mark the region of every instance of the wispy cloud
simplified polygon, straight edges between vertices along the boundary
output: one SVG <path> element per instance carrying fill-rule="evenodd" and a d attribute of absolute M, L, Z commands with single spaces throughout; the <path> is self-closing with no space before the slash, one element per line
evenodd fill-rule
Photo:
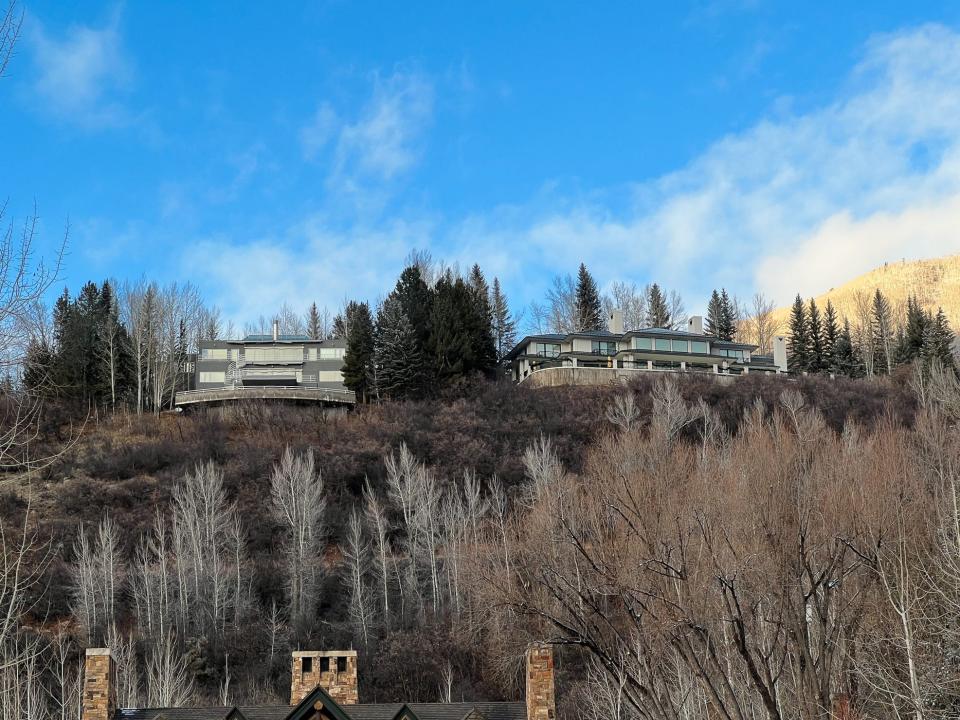
<path fill-rule="evenodd" d="M 105 26 L 97 28 L 86 25 L 72 25 L 60 36 L 54 36 L 35 18 L 30 19 L 28 37 L 36 69 L 34 90 L 41 109 L 51 111 L 63 119 L 90 127 L 120 124 L 129 119 L 120 101 L 121 94 L 128 88 L 133 76 L 133 65 L 124 51 L 119 26 L 119 15 L 115 14 Z"/>
<path fill-rule="evenodd" d="M 372 89 L 370 97 L 353 117 L 346 113 L 338 114 L 329 103 L 321 103 L 312 119 L 301 129 L 300 138 L 305 158 L 314 159 L 327 147 L 331 148 L 328 184 L 331 189 L 352 192 L 372 186 L 380 186 L 390 182 L 416 165 L 423 150 L 423 135 L 432 118 L 434 89 L 432 83 L 420 73 L 397 71 L 385 78 L 376 72 L 371 78 Z"/>
<path fill-rule="evenodd" d="M 293 307 L 306 309 L 312 301 L 336 309 L 347 299 L 366 298 L 373 300 L 389 289 L 385 284 L 394 276 L 410 248 L 428 245 L 432 230 L 427 223 L 410 223 L 398 220 L 373 228 L 356 227 L 346 231 L 333 229 L 322 217 L 312 217 L 289 228 L 280 235 L 259 238 L 240 244 L 225 238 L 210 238 L 192 248 L 182 265 L 181 272 L 211 290 L 211 300 L 225 309 L 238 327 L 246 321 L 274 311 L 285 302 Z"/>
<path fill-rule="evenodd" d="M 718 140 L 686 166 L 664 176 L 572 196 L 546 182 L 538 197 L 464 217 L 366 219 L 356 227 L 332 231 L 316 220 L 290 229 L 276 250 L 267 242 L 209 244 L 209 252 L 229 259 L 229 267 L 218 264 L 213 280 L 227 298 L 245 298 L 243 312 L 255 315 L 285 300 L 297 304 L 310 297 L 336 304 L 344 295 L 372 297 L 389 288 L 409 247 L 430 246 L 436 254 L 465 264 L 476 260 L 503 279 L 517 302 L 539 296 L 554 273 L 573 271 L 582 259 L 602 279 L 655 280 L 684 292 L 692 309 L 717 285 L 745 295 L 758 288 L 784 303 L 795 293 L 814 295 L 887 261 L 960 252 L 960 94 L 960 34 L 942 26 L 930 25 L 873 38 L 832 102 L 799 114 L 788 103 L 774 102 L 769 116 L 746 130 Z M 389 182 L 414 167 L 433 103 L 431 85 L 416 76 L 395 75 L 376 82 L 371 100 L 354 120 L 338 119 L 324 141 L 334 159 L 332 178 Z M 256 298 L 240 290 L 258 287 Z"/>

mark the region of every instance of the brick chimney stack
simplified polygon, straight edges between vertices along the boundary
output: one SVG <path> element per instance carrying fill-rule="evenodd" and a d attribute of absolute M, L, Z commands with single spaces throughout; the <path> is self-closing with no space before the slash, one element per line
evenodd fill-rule
<path fill-rule="evenodd" d="M 85 657 L 81 720 L 112 720 L 116 707 L 116 696 L 115 665 L 109 648 L 91 648 L 86 650 Z"/>
<path fill-rule="evenodd" d="M 291 705 L 297 705 L 319 685 L 340 705 L 352 705 L 358 703 L 358 656 L 355 650 L 341 650 L 339 651 L 296 651 L 292 653 Z"/>
<path fill-rule="evenodd" d="M 526 692 L 527 720 L 554 720 L 556 716 L 556 706 L 553 649 L 551 645 L 540 643 L 534 643 L 528 647 L 526 657 Z"/>

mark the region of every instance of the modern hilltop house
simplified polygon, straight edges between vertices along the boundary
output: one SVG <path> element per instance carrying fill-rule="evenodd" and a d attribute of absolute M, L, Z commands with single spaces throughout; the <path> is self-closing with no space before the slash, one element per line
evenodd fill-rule
<path fill-rule="evenodd" d="M 279 333 L 279 324 L 274 322 L 272 335 L 249 335 L 238 341 L 224 340 L 201 341 L 195 368 L 193 390 L 177 393 L 177 406 L 246 398 L 264 399 L 269 398 L 344 403 L 353 404 L 355 395 L 343 386 L 342 368 L 346 342 L 342 339 L 311 340 L 307 335 L 285 335 Z"/>
<path fill-rule="evenodd" d="M 297 651 L 292 654 L 291 692 L 289 705 L 245 707 L 161 708 L 137 709 L 116 707 L 116 675 L 114 662 L 109 649 L 87 649 L 85 660 L 81 720 L 554 720 L 556 713 L 553 651 L 551 646 L 537 643 L 529 646 L 526 656 L 526 700 L 517 702 L 393 703 L 359 703 L 358 658 L 356 651 Z"/>
<path fill-rule="evenodd" d="M 784 337 L 775 338 L 773 356 L 755 354 L 757 346 L 720 340 L 703 332 L 702 316 L 690 317 L 686 331 L 658 328 L 624 331 L 622 313 L 614 310 L 608 319 L 609 330 L 533 335 L 524 338 L 507 356 L 515 382 L 522 382 L 542 371 L 557 368 L 591 368 L 623 371 L 615 374 L 623 376 L 632 371 L 696 371 L 728 375 L 737 375 L 752 372 L 778 373 L 787 371 L 786 347 Z"/>

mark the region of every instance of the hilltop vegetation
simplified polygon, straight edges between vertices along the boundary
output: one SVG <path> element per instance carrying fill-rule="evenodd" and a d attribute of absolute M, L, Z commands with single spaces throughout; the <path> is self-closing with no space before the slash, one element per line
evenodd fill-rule
<path fill-rule="evenodd" d="M 136 416 L 121 413 L 87 426 L 78 443 L 27 483 L 7 487 L 1 506 L 4 529 L 16 529 L 29 516 L 33 548 L 27 555 L 39 575 L 24 602 L 26 628 L 19 640 L 53 662 L 58 657 L 66 675 L 21 666 L 7 675 L 10 686 L 41 682 L 58 699 L 75 690 L 74 658 L 85 646 L 109 644 L 121 652 L 123 705 L 213 703 L 221 697 L 228 679 L 231 702 L 285 702 L 291 647 L 354 647 L 361 651 L 362 700 L 431 700 L 445 697 L 510 698 L 522 692 L 517 661 L 528 638 L 557 633 L 504 595 L 503 568 L 485 565 L 506 551 L 517 578 L 528 572 L 524 558 L 542 537 L 520 530 L 543 467 L 562 467 L 567 477 L 598 483 L 597 455 L 616 438 L 655 436 L 666 412 L 679 453 L 738 436 L 753 413 L 777 413 L 785 387 L 796 388 L 835 435 L 913 425 L 916 405 L 905 384 L 747 377 L 727 385 L 702 376 L 664 385 L 644 376 L 631 388 L 560 388 L 531 391 L 505 383 L 483 383 L 468 396 L 361 407 L 348 413 L 279 405 L 253 404 L 195 413 Z M 589 656 L 569 649 L 561 666 L 565 716 L 597 702 L 586 685 Z M 292 527 L 282 511 L 277 478 L 286 478 L 296 494 L 309 499 L 310 546 L 292 557 Z M 59 449 L 71 430 L 49 414 L 44 439 L 48 451 Z M 156 675 L 161 666 L 196 678 L 191 684 Z M 208 541 L 194 546 L 186 529 L 200 523 Z M 195 580 L 202 587 L 220 587 L 217 599 L 188 589 Z"/>

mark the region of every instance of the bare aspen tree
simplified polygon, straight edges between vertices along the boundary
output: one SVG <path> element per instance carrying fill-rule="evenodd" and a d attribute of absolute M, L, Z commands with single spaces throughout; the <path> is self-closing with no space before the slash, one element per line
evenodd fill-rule
<path fill-rule="evenodd" d="M 147 702 L 150 707 L 181 707 L 191 700 L 193 693 L 193 679 L 188 671 L 186 658 L 180 651 L 172 633 L 168 633 L 149 648 L 147 656 Z"/>
<path fill-rule="evenodd" d="M 172 524 L 180 593 L 186 597 L 181 597 L 181 606 L 186 611 L 180 621 L 203 630 L 212 638 L 222 639 L 228 620 L 235 617 L 238 604 L 243 604 L 242 589 L 235 581 L 236 570 L 233 566 L 242 555 L 244 538 L 239 528 L 236 507 L 227 500 L 223 487 L 222 472 L 212 463 L 198 466 L 174 491 L 172 505 Z"/>
<path fill-rule="evenodd" d="M 491 522 L 502 553 L 504 566 L 504 574 L 508 581 L 512 574 L 510 567 L 511 566 L 507 527 L 510 507 L 507 492 L 498 476 L 494 475 L 489 482 L 489 489 L 491 513 Z"/>
<path fill-rule="evenodd" d="M 116 524 L 106 515 L 98 527 L 95 540 L 88 540 L 85 530 L 81 525 L 74 548 L 76 560 L 73 570 L 73 584 L 74 612 L 84 630 L 88 644 L 98 643 L 116 619 L 115 603 L 120 577 L 124 570 L 119 551 L 119 539 Z"/>
<path fill-rule="evenodd" d="M 315 468 L 313 453 L 296 454 L 288 447 L 284 452 L 279 464 L 275 466 L 271 480 L 272 512 L 286 530 L 284 549 L 290 608 L 290 621 L 298 632 L 303 631 L 312 621 L 317 601 L 319 558 L 324 529 L 323 524 L 325 509 L 324 487 L 321 475 Z"/>
<path fill-rule="evenodd" d="M 379 589 L 381 614 L 384 624 L 389 627 L 390 623 L 391 609 L 390 599 L 392 578 L 395 572 L 391 569 L 392 559 L 392 552 L 389 539 L 390 526 L 386 511 L 383 504 L 367 480 L 364 490 L 364 512 L 367 524 L 372 537 L 373 573 L 377 585 Z"/>
<path fill-rule="evenodd" d="M 746 335 L 749 340 L 758 346 L 758 352 L 762 354 L 770 354 L 773 349 L 773 340 L 780 329 L 779 323 L 775 320 L 774 313 L 776 307 L 774 302 L 766 298 L 763 293 L 757 292 L 753 297 L 749 316 L 745 322 Z"/>
<path fill-rule="evenodd" d="M 73 657 L 75 649 L 72 640 L 63 627 L 58 627 L 52 638 L 48 649 L 49 665 L 53 678 L 54 683 L 51 693 L 51 717 L 61 720 L 73 720 L 78 715 L 76 711 L 81 690 L 81 678 L 78 666 Z"/>
<path fill-rule="evenodd" d="M 143 698 L 141 694 L 140 680 L 135 638 L 132 633 L 125 634 L 121 633 L 113 625 L 108 632 L 107 645 L 110 649 L 115 662 L 116 674 L 116 694 L 118 706 L 126 708 L 138 707 L 142 704 Z"/>
<path fill-rule="evenodd" d="M 373 611 L 373 603 L 368 582 L 370 559 L 370 545 L 365 535 L 363 519 L 355 508 L 351 513 L 346 530 L 346 535 L 342 549 L 344 560 L 344 569 L 343 582 L 349 592 L 349 614 L 355 636 L 360 638 L 365 648 L 369 648 Z"/>
<path fill-rule="evenodd" d="M 615 397 L 613 403 L 606 409 L 606 416 L 607 420 L 617 427 L 624 431 L 628 432 L 633 429 L 639 420 L 640 416 L 640 411 L 636 401 L 636 395 L 632 392 L 626 392 Z"/>
<path fill-rule="evenodd" d="M 271 601 L 270 613 L 263 614 L 265 618 L 265 627 L 267 635 L 269 650 L 269 659 L 272 662 L 280 647 L 285 645 L 287 637 L 287 624 L 283 616 L 282 612 L 278 607 L 275 601 Z"/>

